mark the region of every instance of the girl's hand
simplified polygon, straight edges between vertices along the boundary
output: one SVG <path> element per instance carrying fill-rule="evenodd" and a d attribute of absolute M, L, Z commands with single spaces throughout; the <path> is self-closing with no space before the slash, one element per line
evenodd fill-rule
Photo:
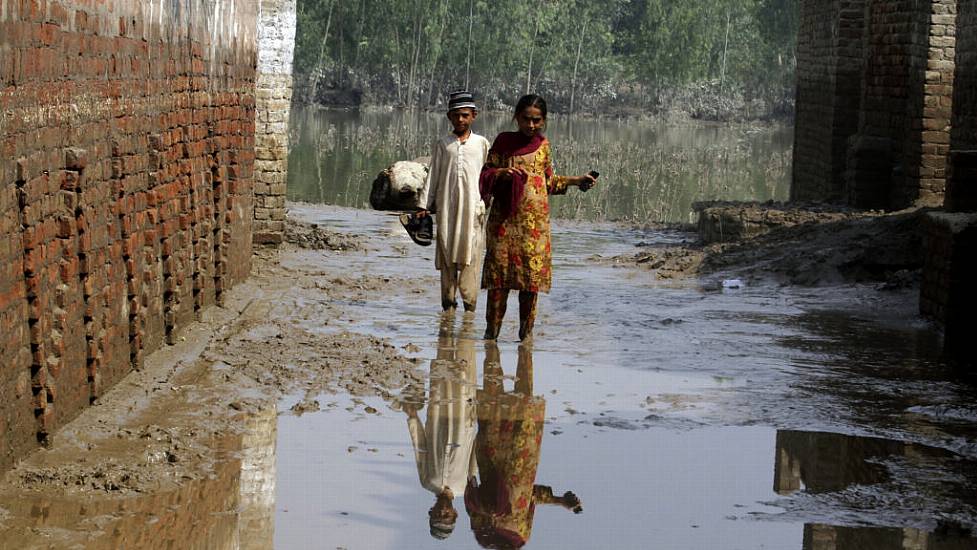
<path fill-rule="evenodd" d="M 520 174 L 525 177 L 528 177 L 528 172 L 524 168 L 518 167 L 511 167 L 509 168 L 503 169 L 503 173 L 510 179 L 516 174 Z"/>
<path fill-rule="evenodd" d="M 588 173 L 578 177 L 577 187 L 582 191 L 586 191 L 590 189 L 595 186 L 597 181 L 595 177 Z"/>

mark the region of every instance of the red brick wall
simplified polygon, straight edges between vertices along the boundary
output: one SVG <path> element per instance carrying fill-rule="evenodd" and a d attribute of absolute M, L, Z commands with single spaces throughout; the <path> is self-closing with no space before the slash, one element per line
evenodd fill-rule
<path fill-rule="evenodd" d="M 0 469 L 81 410 L 167 339 L 173 340 L 203 307 L 220 302 L 222 291 L 246 277 L 250 269 L 254 146 L 254 105 L 256 5 L 226 0 L 173 0 L 166 2 L 105 2 L 101 0 L 0 0 L 0 295 Z"/>

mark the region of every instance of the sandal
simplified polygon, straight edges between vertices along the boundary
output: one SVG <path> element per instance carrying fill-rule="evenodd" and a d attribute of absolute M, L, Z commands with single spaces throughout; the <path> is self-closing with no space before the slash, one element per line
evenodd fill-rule
<path fill-rule="evenodd" d="M 399 215 L 399 220 L 412 240 L 417 244 L 423 246 L 428 246 L 432 243 L 433 235 L 433 221 L 430 215 L 419 218 L 416 213 L 406 214 Z"/>

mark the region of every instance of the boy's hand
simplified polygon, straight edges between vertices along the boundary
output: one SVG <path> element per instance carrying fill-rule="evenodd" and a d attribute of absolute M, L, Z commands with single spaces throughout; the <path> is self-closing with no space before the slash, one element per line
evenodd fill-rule
<path fill-rule="evenodd" d="M 426 209 L 420 209 L 415 212 L 415 214 L 416 218 L 420 219 L 430 215 L 430 212 Z"/>

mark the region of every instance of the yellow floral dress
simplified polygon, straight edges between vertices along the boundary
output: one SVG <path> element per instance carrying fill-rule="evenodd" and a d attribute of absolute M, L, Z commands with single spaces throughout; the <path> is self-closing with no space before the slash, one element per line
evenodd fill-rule
<path fill-rule="evenodd" d="M 552 262 L 549 195 L 567 193 L 568 177 L 553 175 L 549 142 L 544 137 L 542 143 L 534 152 L 517 156 L 506 156 L 491 150 L 485 163 L 486 168 L 522 168 L 529 174 L 522 197 L 514 211 L 507 216 L 496 200 L 493 204 L 488 218 L 486 254 L 482 277 L 482 289 L 508 289 L 532 292 L 549 292 L 552 279 Z"/>

